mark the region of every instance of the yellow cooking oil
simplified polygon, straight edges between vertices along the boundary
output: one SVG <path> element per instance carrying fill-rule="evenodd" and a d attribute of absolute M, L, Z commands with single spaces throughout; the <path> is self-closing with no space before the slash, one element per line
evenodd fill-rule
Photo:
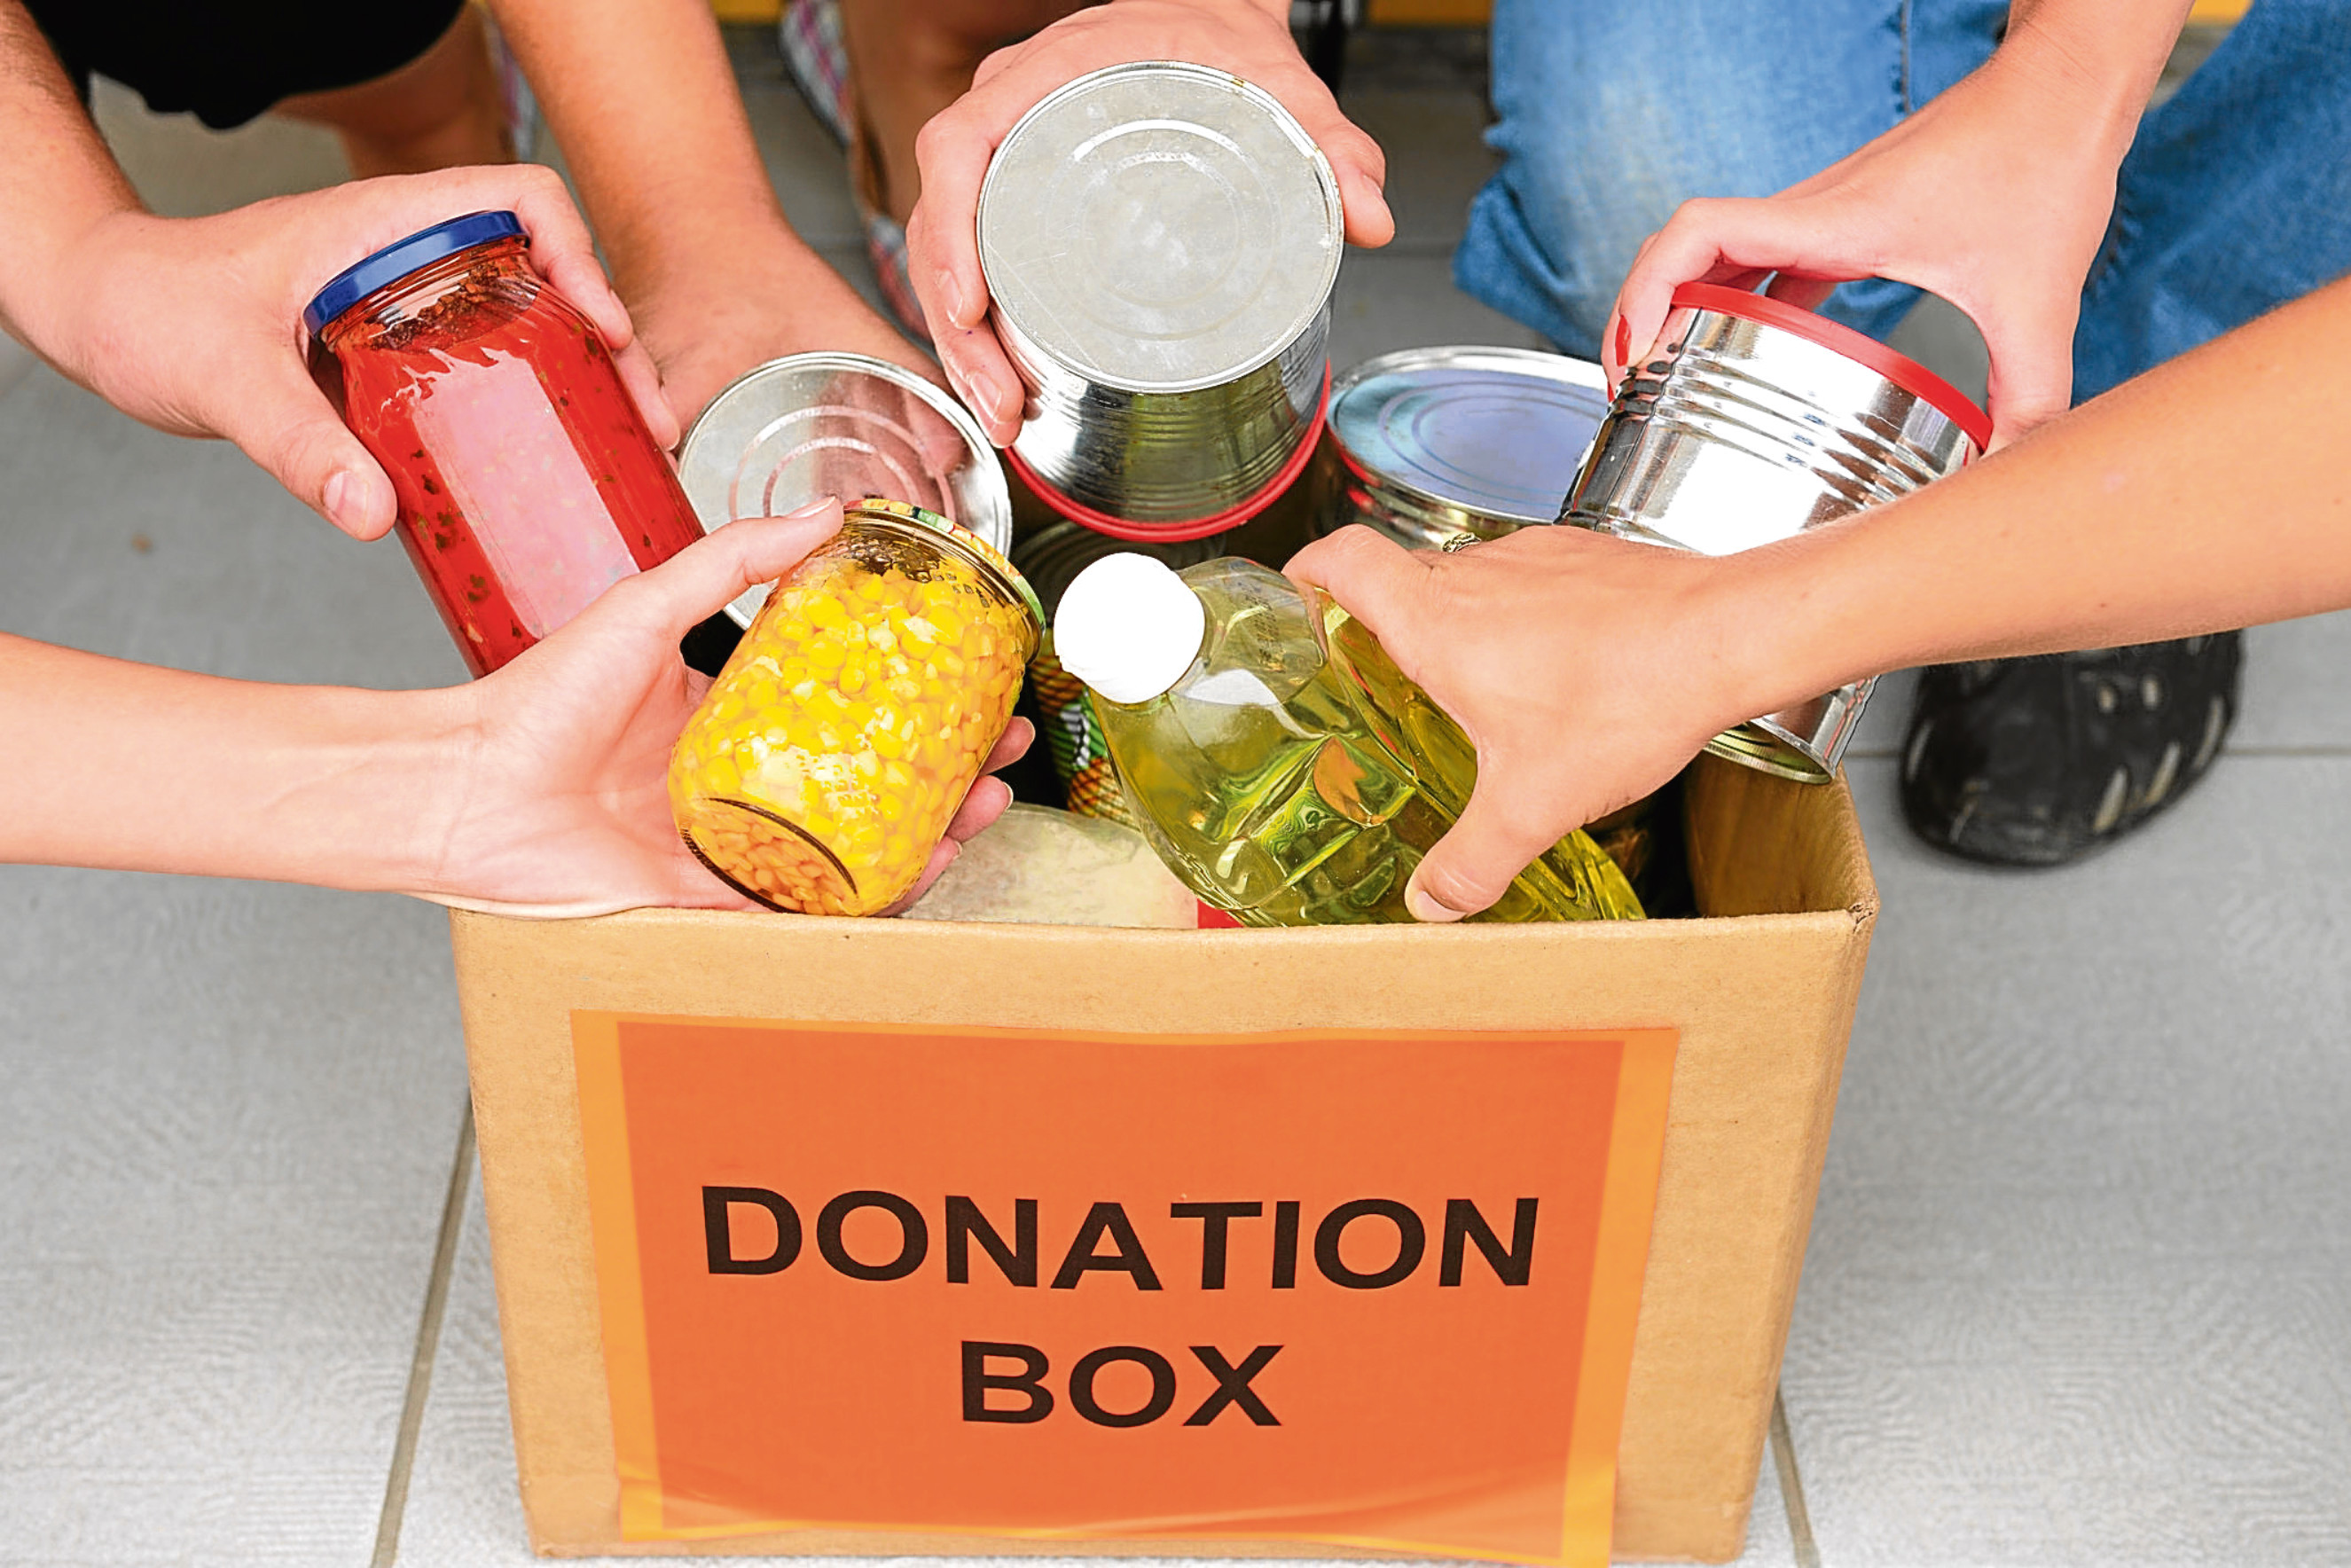
<path fill-rule="evenodd" d="M 1395 666 L 1369 632 L 1325 595 L 1251 562 L 1228 557 L 1176 573 L 1204 609 L 1196 652 L 1171 685 L 1141 702 L 1114 702 L 1099 686 L 1091 694 L 1132 810 L 1164 860 L 1205 901 L 1256 925 L 1409 922 L 1405 886 L 1418 860 L 1456 821 L 1476 779 L 1475 749 L 1460 728 Z M 1584 833 L 1573 831 L 1524 871 L 1480 920 L 1641 918 L 1644 911 L 1621 870 Z M 1094 616 L 1120 636 L 1118 615 Z"/>

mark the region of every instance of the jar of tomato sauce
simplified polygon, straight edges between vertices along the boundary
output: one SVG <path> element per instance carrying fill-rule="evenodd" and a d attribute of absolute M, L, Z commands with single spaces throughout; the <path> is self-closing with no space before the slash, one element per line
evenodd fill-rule
<path fill-rule="evenodd" d="M 1011 717 L 1022 672 L 1041 636 L 1043 613 L 1027 582 L 993 547 L 944 517 L 904 503 L 870 499 L 847 507 L 842 529 L 777 584 L 674 746 L 668 783 L 675 821 L 687 847 L 725 882 L 770 907 L 810 914 L 869 915 L 886 909 L 911 890 Z"/>
<path fill-rule="evenodd" d="M 474 674 L 487 674 L 570 620 L 615 581 L 672 557 L 703 534 L 691 504 L 624 384 L 599 330 L 530 267 L 523 226 L 510 212 L 480 212 L 436 225 L 370 256 L 322 287 L 303 312 L 331 392 L 339 370 L 341 416 L 392 478 L 399 505 L 398 533 Z"/>

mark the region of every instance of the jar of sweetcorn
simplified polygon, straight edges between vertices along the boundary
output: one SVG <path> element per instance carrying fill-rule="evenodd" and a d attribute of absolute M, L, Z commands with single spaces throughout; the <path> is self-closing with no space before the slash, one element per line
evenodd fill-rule
<path fill-rule="evenodd" d="M 772 908 L 809 914 L 870 915 L 887 908 L 909 893 L 1010 718 L 1022 671 L 1040 638 L 1043 614 L 1027 582 L 993 547 L 939 516 L 904 503 L 870 499 L 847 507 L 842 530 L 778 583 L 677 741 L 668 779 L 674 814 L 683 840 L 703 863 L 736 889 Z"/>

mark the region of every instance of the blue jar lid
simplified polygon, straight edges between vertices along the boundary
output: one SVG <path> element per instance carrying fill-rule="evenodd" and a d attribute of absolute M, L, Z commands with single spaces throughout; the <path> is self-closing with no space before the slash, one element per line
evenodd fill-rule
<path fill-rule="evenodd" d="M 301 314 L 305 328 L 314 335 L 344 311 L 371 293 L 467 248 L 488 241 L 522 236 L 525 231 L 516 214 L 508 211 L 486 211 L 466 214 L 434 225 L 378 250 L 334 277 L 316 294 Z"/>

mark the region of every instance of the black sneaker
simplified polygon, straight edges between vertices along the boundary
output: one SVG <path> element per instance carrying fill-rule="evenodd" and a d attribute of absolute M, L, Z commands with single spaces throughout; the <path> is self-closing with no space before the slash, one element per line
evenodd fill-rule
<path fill-rule="evenodd" d="M 2031 658 L 1935 666 L 1924 671 L 1902 758 L 1901 799 L 1907 823 L 1928 843 L 1968 859 L 2006 865 L 2049 866 L 2064 863 L 2135 828 L 2183 795 L 2216 758 L 2238 706 L 2242 634 L 2232 632 L 2185 640 Z"/>

